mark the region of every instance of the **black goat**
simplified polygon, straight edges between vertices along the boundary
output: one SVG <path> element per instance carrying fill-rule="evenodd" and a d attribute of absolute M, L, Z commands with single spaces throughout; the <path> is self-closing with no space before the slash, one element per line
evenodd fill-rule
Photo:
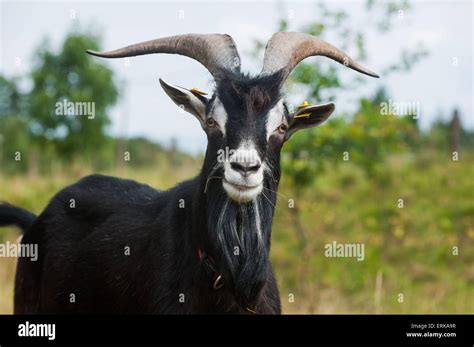
<path fill-rule="evenodd" d="M 281 311 L 278 289 L 269 258 L 271 228 L 280 174 L 280 151 L 283 144 L 295 131 L 317 125 L 327 119 L 334 109 L 334 104 L 303 106 L 291 113 L 281 99 L 281 86 L 297 62 L 311 55 L 324 55 L 368 75 L 377 76 L 353 61 L 331 45 L 305 34 L 293 33 L 276 33 L 267 44 L 263 73 L 253 78 L 240 73 L 240 60 L 232 39 L 226 35 L 184 35 L 154 40 L 106 53 L 88 52 L 103 57 L 114 58 L 153 53 L 174 53 L 192 57 L 207 67 L 216 80 L 216 89 L 210 100 L 197 90 L 189 90 L 159 81 L 172 100 L 197 117 L 208 137 L 208 145 L 202 169 L 198 176 L 163 192 L 133 181 L 97 175 L 87 177 L 59 192 L 37 219 L 26 211 L 7 205 L 0 205 L 0 225 L 17 224 L 25 230 L 22 244 L 38 244 L 39 259 L 35 262 L 21 257 L 18 262 L 15 291 L 15 313 L 246 313 L 275 314 Z"/>

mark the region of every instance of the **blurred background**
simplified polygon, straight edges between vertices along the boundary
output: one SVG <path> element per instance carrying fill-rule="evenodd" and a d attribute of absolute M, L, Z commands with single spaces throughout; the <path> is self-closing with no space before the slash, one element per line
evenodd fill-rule
<path fill-rule="evenodd" d="M 242 58 L 243 70 L 257 75 L 263 61 L 264 46 L 274 31 L 302 31 L 324 38 L 381 75 L 379 80 L 368 78 L 320 56 L 307 59 L 296 68 L 286 86 L 289 104 L 336 102 L 336 112 L 323 126 L 294 135 L 282 152 L 283 175 L 273 230 L 271 256 L 279 282 L 284 313 L 474 313 L 474 227 L 473 2 L 467 1 L 252 1 L 130 2 L 124 1 L 50 2 L 0 2 L 0 199 L 40 213 L 56 191 L 84 176 L 96 172 L 138 180 L 163 190 L 198 173 L 207 141 L 196 119 L 176 108 L 159 87 L 158 78 L 188 88 L 196 87 L 211 94 L 214 85 L 209 73 L 197 62 L 181 56 L 156 55 L 107 61 L 85 55 L 85 49 L 108 50 L 154 38 L 187 33 L 228 33 L 235 39 Z M 0 258 L 0 313 L 12 313 L 15 258 Z M 324 245 L 332 242 L 365 244 L 365 260 L 324 257 Z M 63 100 L 94 103 L 95 118 L 56 115 L 57 103 Z M 19 230 L 0 228 L 0 242 L 16 242 Z M 400 110 L 405 105 L 412 107 L 412 112 Z M 290 209 L 289 198 L 296 204 Z"/>

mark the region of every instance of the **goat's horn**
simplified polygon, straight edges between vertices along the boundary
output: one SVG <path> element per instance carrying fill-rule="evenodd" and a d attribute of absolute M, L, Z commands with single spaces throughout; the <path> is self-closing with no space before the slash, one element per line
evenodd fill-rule
<path fill-rule="evenodd" d="M 221 34 L 186 34 L 156 39 L 132 45 L 108 52 L 98 52 L 87 50 L 89 54 L 105 58 L 119 58 L 150 54 L 158 53 L 177 54 L 189 57 L 198 61 L 207 68 L 212 75 L 216 78 L 221 70 L 231 70 L 235 72 L 240 72 L 240 58 L 234 41 L 229 35 Z"/>
<path fill-rule="evenodd" d="M 290 32 L 279 32 L 274 34 L 268 42 L 265 51 L 263 68 L 261 74 L 270 74 L 278 71 L 282 71 L 283 82 L 299 62 L 308 57 L 313 56 L 324 56 L 334 60 L 359 72 L 370 76 L 378 78 L 377 74 L 365 68 L 348 56 L 342 51 L 328 43 L 316 37 L 304 33 Z"/>

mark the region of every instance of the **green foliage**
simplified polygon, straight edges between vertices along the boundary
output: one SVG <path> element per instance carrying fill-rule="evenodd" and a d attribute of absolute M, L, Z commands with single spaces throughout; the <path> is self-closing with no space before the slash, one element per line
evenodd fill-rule
<path fill-rule="evenodd" d="M 380 103 L 384 100 L 388 99 L 385 95 L 384 91 L 380 90 L 373 100 L 365 99 L 360 99 L 360 106 L 352 121 L 347 125 L 345 137 L 347 141 L 348 150 L 351 160 L 362 167 L 367 175 L 371 178 L 377 178 L 378 174 L 377 170 L 384 167 L 385 159 L 391 153 L 410 152 L 420 140 L 420 136 L 415 118 L 406 116 L 400 117 L 392 115 L 381 115 L 380 108 Z M 389 173 L 385 172 L 382 174 L 386 175 Z"/>
<path fill-rule="evenodd" d="M 424 140 L 425 145 L 432 147 L 433 149 L 440 150 L 447 152 L 449 148 L 449 140 L 451 129 L 451 124 L 452 120 L 447 120 L 437 119 L 432 125 Z M 474 132 L 468 129 L 464 129 L 461 124 L 460 131 L 460 143 L 461 151 L 470 151 L 474 150 Z"/>
<path fill-rule="evenodd" d="M 79 165 L 101 170 L 124 166 L 124 153 L 129 152 L 131 157 L 128 164 L 137 167 L 160 165 L 176 167 L 185 163 L 189 163 L 190 157 L 173 148 L 168 149 L 143 138 L 124 139 L 111 137 L 107 131 L 110 122 L 108 113 L 119 97 L 118 87 L 112 71 L 99 59 L 92 59 L 85 53 L 86 49 L 100 50 L 98 36 L 87 32 L 71 31 L 67 35 L 57 51 L 53 50 L 46 39 L 35 52 L 33 68 L 28 75 L 10 79 L 0 76 L 0 166 L 3 173 L 9 173 L 30 171 L 35 174 L 60 170 L 64 167 Z M 93 108 L 78 110 L 84 112 L 79 115 L 69 113 L 68 104 L 63 109 L 64 101 L 71 103 L 78 102 Z M 31 82 L 32 87 L 26 91 L 19 89 L 20 81 Z M 21 153 L 21 160 L 15 160 L 16 153 Z M 90 115 L 85 111 L 94 111 L 94 116 Z"/>
<path fill-rule="evenodd" d="M 345 121 L 339 118 L 326 122 L 324 126 L 315 129 L 310 131 L 301 131 L 293 136 L 286 144 L 282 156 L 282 165 L 285 176 L 287 176 L 297 196 L 308 187 L 312 185 L 316 178 L 324 172 L 328 166 L 332 167 L 337 160 L 328 161 L 324 158 L 340 158 L 342 161 L 342 153 L 344 149 L 347 149 L 345 137 L 341 135 L 347 132 L 347 125 Z"/>
<path fill-rule="evenodd" d="M 98 49 L 98 39 L 91 34 L 70 33 L 63 43 L 59 53 L 52 52 L 48 45 L 41 46 L 35 54 L 36 58 L 35 66 L 31 74 L 33 88 L 27 95 L 29 103 L 26 111 L 31 121 L 30 134 L 41 150 L 45 149 L 49 143 L 53 145 L 61 159 L 71 158 L 77 152 L 92 153 L 106 142 L 105 130 L 109 122 L 107 111 L 117 100 L 118 91 L 113 79 L 112 71 L 97 59 L 90 59 L 85 53 L 85 49 Z M 57 103 L 61 103 L 65 99 L 70 102 L 85 102 L 94 103 L 95 109 L 95 118 L 90 120 L 87 116 L 73 115 L 56 115 Z"/>
<path fill-rule="evenodd" d="M 383 161 L 388 154 L 413 148 L 420 141 L 416 121 L 408 117 L 382 116 L 380 111 L 381 103 L 389 99 L 385 89 L 381 89 L 372 97 L 362 97 L 355 115 L 343 115 L 344 119 L 332 118 L 316 129 L 306 130 L 294 136 L 284 147 L 283 165 L 297 196 L 302 191 L 309 188 L 328 167 L 334 168 L 342 162 L 346 152 L 350 155 L 348 159 L 361 166 L 369 177 L 382 177 Z M 329 34 L 336 37 L 330 40 L 346 51 L 357 52 L 355 57 L 359 62 L 368 59 L 368 53 L 365 48 L 366 33 L 374 29 L 382 33 L 392 29 L 396 16 L 404 16 L 410 7 L 407 1 L 383 4 L 367 1 L 367 26 L 363 28 L 353 28 L 350 13 L 333 7 L 329 8 L 325 3 L 318 3 L 315 21 L 303 27 L 301 31 L 324 39 Z M 355 73 L 351 77 L 351 81 L 341 80 L 341 68 L 336 64 L 329 64 L 323 59 L 315 59 L 308 62 L 301 62 L 293 72 L 289 79 L 290 91 L 303 91 L 302 100 L 307 99 L 315 103 L 334 100 L 336 95 L 345 89 L 356 89 L 368 82 L 374 82 L 374 79 L 364 78 Z M 404 50 L 399 60 L 389 61 L 384 73 L 407 71 L 427 54 L 422 48 L 416 48 L 410 51 Z M 282 19 L 279 23 L 280 30 L 288 30 L 288 23 Z"/>
<path fill-rule="evenodd" d="M 18 83 L 16 79 L 9 80 L 2 76 L 0 76 L 0 115 L 1 119 L 8 117 L 16 116 L 20 115 L 20 111 L 22 104 L 22 95 L 18 89 L 17 84 Z"/>
<path fill-rule="evenodd" d="M 339 118 L 329 120 L 324 125 L 308 131 L 303 131 L 293 137 L 286 145 L 283 156 L 283 166 L 297 195 L 302 191 L 313 185 L 318 176 L 322 175 L 328 167 L 333 170 L 344 161 L 350 161 L 361 167 L 369 178 L 381 178 L 389 173 L 380 171 L 384 168 L 385 158 L 391 153 L 400 153 L 404 151 L 409 151 L 420 142 L 420 134 L 417 127 L 416 120 L 411 117 L 381 116 L 380 111 L 380 102 L 387 99 L 383 90 L 379 90 L 373 99 L 361 99 L 359 109 L 350 121 Z"/>
<path fill-rule="evenodd" d="M 30 141 L 28 134 L 28 119 L 24 114 L 24 109 L 25 97 L 18 89 L 17 85 L 18 81 L 16 79 L 8 80 L 4 77 L 0 76 L 0 160 L 0 167 L 4 168 L 7 161 L 13 158 L 15 152 L 20 152 L 25 153 L 28 148 Z M 17 167 L 17 171 L 24 171 L 28 168 L 20 163 Z"/>

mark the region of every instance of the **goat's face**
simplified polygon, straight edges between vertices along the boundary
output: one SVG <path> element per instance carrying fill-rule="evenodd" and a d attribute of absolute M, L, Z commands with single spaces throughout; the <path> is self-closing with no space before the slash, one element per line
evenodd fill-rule
<path fill-rule="evenodd" d="M 208 136 L 208 145 L 204 167 L 208 169 L 205 175 L 209 178 L 222 178 L 222 185 L 229 198 L 238 203 L 245 203 L 253 200 L 265 189 L 275 189 L 276 185 L 265 186 L 265 182 L 277 183 L 280 177 L 280 151 L 285 141 L 297 130 L 318 125 L 328 118 L 334 109 L 334 103 L 302 107 L 291 114 L 281 97 L 281 83 L 279 74 L 252 78 L 242 75 L 227 73 L 217 81 L 216 90 L 210 99 L 203 96 L 201 92 L 194 89 L 190 90 L 168 84 L 161 80 L 161 85 L 175 103 L 195 116 Z"/>

